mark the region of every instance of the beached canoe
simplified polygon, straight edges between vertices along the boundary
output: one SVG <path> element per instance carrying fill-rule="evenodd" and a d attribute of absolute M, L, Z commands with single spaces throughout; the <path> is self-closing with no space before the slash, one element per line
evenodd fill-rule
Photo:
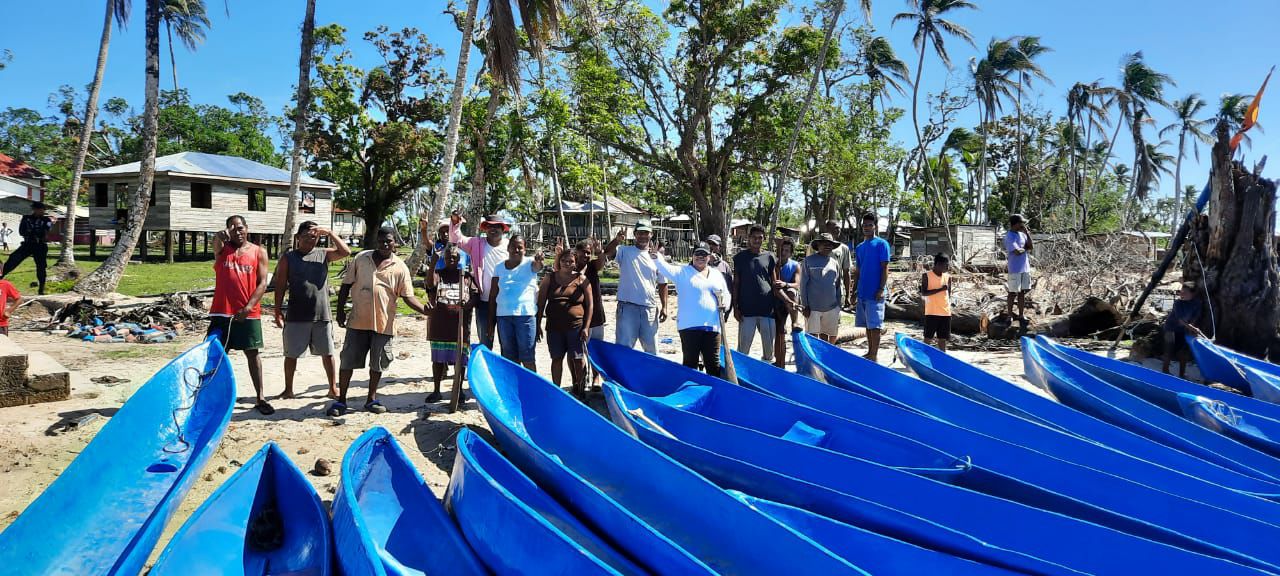
<path fill-rule="evenodd" d="M 1195 358 L 1203 379 L 1210 382 L 1217 382 L 1247 393 L 1257 400 L 1280 404 L 1280 366 L 1235 351 L 1215 344 L 1210 340 L 1188 336 L 1187 341 Z"/>
<path fill-rule="evenodd" d="M 347 450 L 341 466 L 342 474 L 332 507 L 334 542 L 339 565 L 344 576 L 373 576 L 420 575 L 477 576 L 489 574 L 398 443 L 384 427 L 374 427 L 357 438 Z"/>
<path fill-rule="evenodd" d="M 136 575 L 149 557 L 165 525 L 223 436 L 235 399 L 235 378 L 222 347 L 215 340 L 207 340 L 175 358 L 137 390 L 68 467 L 0 536 L 0 566 L 31 575 L 55 574 Z"/>
<path fill-rule="evenodd" d="M 188 576 L 196 574 L 322 576 L 331 575 L 332 547 L 329 514 L 311 484 L 297 467 L 274 442 L 270 442 L 221 485 L 192 515 L 174 536 L 149 574 L 153 576 Z"/>
<path fill-rule="evenodd" d="M 1099 442 L 1016 416 L 901 372 L 866 360 L 852 353 L 805 336 L 797 340 L 798 354 L 808 357 L 828 381 L 822 385 L 812 385 L 808 378 L 763 378 L 750 375 L 753 364 L 745 363 L 740 380 L 758 387 L 768 386 L 766 392 L 813 407 L 843 415 L 859 409 L 861 403 L 849 400 L 848 394 L 870 398 L 924 414 L 975 432 L 1016 444 L 1067 461 L 1099 470 L 1148 486 L 1158 486 L 1172 493 L 1234 511 L 1275 524 L 1280 524 L 1280 505 L 1259 497 L 1278 496 L 1274 493 L 1252 494 L 1224 487 L 1188 473 L 1174 465 L 1163 465 L 1110 448 Z M 1195 467 L 1207 469 L 1243 488 L 1268 488 L 1264 482 L 1223 469 L 1110 425 L 1094 421 L 1103 427 L 1113 428 L 1117 434 L 1130 436 L 1151 447 L 1151 453 L 1167 452 L 1175 462 L 1188 461 Z M 900 336 L 897 349 L 908 365 L 918 365 L 922 371 L 932 362 L 945 366 L 950 372 L 968 370 L 951 364 L 960 362 L 914 340 Z"/>
<path fill-rule="evenodd" d="M 905 575 L 934 574 L 978 576 L 1014 575 L 1015 572 L 953 556 L 899 541 L 798 508 L 758 498 L 736 491 L 729 492 L 751 506 L 847 558 L 856 557 L 869 572 L 880 575 L 901 574 Z"/>
<path fill-rule="evenodd" d="M 1250 494 L 1271 498 L 1280 496 L 1280 483 L 1235 471 L 1178 450 L 1024 389 L 900 333 L 897 338 L 898 357 L 923 380 L 951 391 L 981 391 L 981 396 L 995 398 L 999 403 L 987 405 L 1002 409 L 1015 404 L 1020 414 L 1028 414 L 1034 422 L 1114 450 L 1211 483 Z M 862 366 L 866 365 L 847 353 L 803 335 L 800 340 L 802 353 L 819 356 L 819 364 L 833 357 L 841 359 L 845 367 L 834 369 L 826 368 L 827 381 L 857 391 L 877 388 L 881 385 L 874 380 L 856 381 L 857 368 L 852 369 L 847 365 Z M 951 412 L 943 419 L 973 430 L 980 430 L 985 419 L 977 415 Z M 1107 470 L 1122 476 L 1118 470 Z"/>
<path fill-rule="evenodd" d="M 1039 335 L 1036 340 L 1043 348 L 1110 384 L 1165 410 L 1274 456 L 1280 455 L 1280 406 L 1249 397 L 1204 386 L 1138 365 L 1128 363 L 1059 344 L 1051 339 Z"/>
<path fill-rule="evenodd" d="M 1202 459 L 1256 478 L 1270 480 L 1280 478 L 1280 461 L 1264 453 L 1193 423 L 1179 415 L 1170 413 L 1099 379 L 1048 351 L 1032 339 L 1023 337 L 1022 344 L 1025 373 L 1030 381 L 1051 391 L 1063 404 Z"/>
<path fill-rule="evenodd" d="M 547 380 L 479 346 L 471 354 L 468 372 L 473 392 L 490 427 L 509 458 L 542 487 L 648 569 L 659 574 L 691 574 L 702 564 L 721 574 L 752 575 L 804 574 L 866 574 L 856 567 L 750 507 L 655 450 L 630 437 Z M 633 525 L 616 532 L 616 519 L 600 510 L 620 505 L 653 530 L 639 539 Z M 674 550 L 686 551 L 701 562 L 695 563 L 674 557 Z M 665 543 L 654 544 L 656 533 L 665 536 Z M 588 490 L 583 481 L 597 490 Z"/>
<path fill-rule="evenodd" d="M 598 537 L 471 430 L 463 428 L 457 436 L 457 450 L 449 486 L 444 499 L 446 507 L 457 521 L 464 535 L 485 565 L 499 575 L 555 576 L 560 575 L 643 575 L 647 573 Z"/>
<path fill-rule="evenodd" d="M 1082 573 L 1103 574 L 1172 573 L 1181 570 L 1256 574 L 1258 569 L 1149 540 L 1087 522 L 859 460 L 822 448 L 727 424 L 671 406 L 661 400 L 639 395 L 611 382 L 604 383 L 611 413 L 639 438 L 726 487 L 804 509 L 902 541 L 1006 569 L 1042 574 Z M 873 501 L 882 513 L 875 517 L 865 504 Z M 882 514 L 885 509 L 894 511 L 895 517 Z M 945 533 L 928 525 L 945 527 Z"/>
<path fill-rule="evenodd" d="M 791 476 L 803 475 L 812 482 L 929 519 L 991 542 L 1045 559 L 1049 553 L 1005 544 L 1011 537 L 984 524 L 1027 526 L 1026 510 L 983 506 L 983 523 L 960 525 L 943 521 L 943 515 L 927 505 L 950 501 L 957 507 L 966 496 L 975 507 L 985 504 L 979 494 L 966 494 L 956 488 L 909 479 L 854 462 L 806 460 L 811 446 L 852 457 L 874 455 L 875 446 L 868 446 L 852 420 L 861 420 L 864 426 L 891 426 L 903 435 L 919 441 L 940 443 L 948 451 L 966 453 L 975 462 L 969 471 L 951 480 L 957 487 L 1077 518 L 1155 541 L 1260 568 L 1276 569 L 1267 558 L 1275 554 L 1274 541 L 1280 534 L 1280 528 L 1066 462 L 866 398 L 848 419 L 748 390 L 656 357 L 606 343 L 592 343 L 592 355 L 606 376 L 621 386 L 606 393 L 615 419 L 630 430 L 638 426 L 624 409 L 639 409 L 683 442 Z M 795 444 L 789 459 L 763 460 L 756 445 L 737 451 L 723 439 L 737 433 L 743 445 L 751 439 L 728 428 L 748 430 Z M 923 534 L 903 538 L 927 546 Z M 671 408 L 704 418 L 688 418 L 671 412 Z M 803 378 L 774 368 L 779 377 Z M 613 378 L 617 367 L 627 367 L 620 378 Z M 804 437 L 792 434 L 797 427 L 810 433 Z M 643 397 L 622 388 L 645 390 Z M 677 421 L 680 432 L 671 427 Z"/>

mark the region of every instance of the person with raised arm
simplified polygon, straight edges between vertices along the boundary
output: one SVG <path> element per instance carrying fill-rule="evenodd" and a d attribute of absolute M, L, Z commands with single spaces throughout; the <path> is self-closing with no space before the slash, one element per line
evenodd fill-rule
<path fill-rule="evenodd" d="M 458 245 L 468 257 L 471 262 L 472 274 L 481 290 L 480 299 L 475 308 L 475 324 L 480 343 L 493 348 L 493 334 L 491 330 L 494 324 L 489 316 L 491 297 L 490 290 L 492 278 L 497 267 L 508 259 L 508 252 L 505 246 L 504 236 L 510 228 L 509 224 L 497 215 L 486 215 L 478 226 L 482 236 L 470 237 L 464 235 L 461 230 L 461 225 L 466 221 L 456 212 L 451 215 L 448 236 L 449 242 Z"/>
<path fill-rule="evenodd" d="M 543 255 L 541 250 L 531 258 L 525 258 L 526 243 L 520 234 L 513 234 L 507 242 L 508 259 L 494 269 L 489 292 L 490 298 L 488 305 L 489 330 L 497 334 L 502 356 L 514 362 L 518 362 L 531 371 L 536 371 L 535 353 L 538 331 L 536 319 L 539 274 L 543 266 Z"/>
<path fill-rule="evenodd" d="M 722 315 L 731 305 L 729 289 L 724 276 L 709 264 L 712 252 L 707 242 L 701 242 L 695 248 L 691 262 L 686 265 L 678 265 L 666 262 L 659 251 L 650 251 L 650 257 L 657 267 L 659 274 L 677 287 L 677 327 L 681 342 L 683 365 L 697 370 L 700 360 L 707 374 L 717 377 L 721 375 L 720 346 Z"/>
<path fill-rule="evenodd" d="M 667 319 L 667 284 L 660 280 L 654 260 L 647 254 L 653 247 L 652 230 L 648 222 L 642 221 L 635 224 L 633 245 L 625 245 L 626 229 L 620 228 L 614 238 L 604 247 L 604 256 L 617 262 L 619 267 L 619 278 L 615 319 L 615 344 L 633 348 L 638 340 L 645 351 L 650 354 L 657 354 L 657 333 L 659 324 Z"/>
<path fill-rule="evenodd" d="M 336 372 L 328 283 L 329 263 L 351 256 L 351 250 L 338 235 L 312 221 L 305 221 L 300 224 L 294 237 L 294 246 L 279 259 L 275 272 L 275 302 L 274 321 L 276 326 L 283 329 L 284 369 L 285 386 L 281 398 L 293 398 L 295 394 L 293 385 L 298 359 L 308 351 L 321 359 L 327 380 L 329 398 L 337 399 Z M 328 239 L 329 247 L 321 249 L 317 243 L 321 237 Z"/>
<path fill-rule="evenodd" d="M 213 240 L 215 283 L 213 300 L 209 309 L 210 323 L 208 335 L 218 334 L 223 347 L 228 350 L 242 350 L 245 355 L 250 378 L 256 394 L 255 408 L 263 415 L 272 415 L 276 410 L 266 401 L 263 391 L 262 365 L 259 352 L 263 345 L 261 318 L 261 300 L 266 291 L 268 279 L 268 255 L 264 248 L 248 240 L 249 229 L 244 218 L 238 214 L 226 219 L 226 228 L 216 233 Z"/>

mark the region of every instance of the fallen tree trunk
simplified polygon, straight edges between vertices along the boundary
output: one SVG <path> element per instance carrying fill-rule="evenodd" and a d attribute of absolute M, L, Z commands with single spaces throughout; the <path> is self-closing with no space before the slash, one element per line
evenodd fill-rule
<path fill-rule="evenodd" d="M 923 322 L 923 307 L 920 302 L 913 300 L 893 303 L 886 303 L 885 310 L 885 318 L 889 320 Z M 953 307 L 951 329 L 953 334 L 968 335 L 976 335 L 982 331 L 982 320 L 980 315 L 968 312 L 956 311 Z"/>
<path fill-rule="evenodd" d="M 1274 245 L 1276 182 L 1260 177 L 1260 172 L 1250 172 L 1241 163 L 1233 161 L 1226 125 L 1220 123 L 1216 129 L 1217 141 L 1213 148 L 1213 179 L 1208 214 L 1197 219 L 1186 251 L 1183 282 L 1194 282 L 1206 303 L 1199 327 L 1220 344 L 1256 356 L 1270 355 L 1273 360 L 1280 359 L 1280 283 Z"/>

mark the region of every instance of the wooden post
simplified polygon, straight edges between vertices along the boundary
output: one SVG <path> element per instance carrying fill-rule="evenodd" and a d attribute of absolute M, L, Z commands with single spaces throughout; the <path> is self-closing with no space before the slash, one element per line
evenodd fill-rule
<path fill-rule="evenodd" d="M 90 259 L 96 258 L 97 252 L 97 239 L 96 230 L 91 228 L 89 231 L 89 251 Z"/>
<path fill-rule="evenodd" d="M 140 257 L 141 261 L 146 262 L 148 255 L 148 231 L 144 229 L 141 233 L 139 242 L 140 252 Z"/>
<path fill-rule="evenodd" d="M 209 232 L 202 232 L 203 240 L 203 249 L 202 251 L 204 256 L 209 256 Z"/>
<path fill-rule="evenodd" d="M 164 250 L 166 262 L 169 263 L 173 263 L 174 259 L 173 230 L 164 230 L 164 240 L 165 246 Z"/>

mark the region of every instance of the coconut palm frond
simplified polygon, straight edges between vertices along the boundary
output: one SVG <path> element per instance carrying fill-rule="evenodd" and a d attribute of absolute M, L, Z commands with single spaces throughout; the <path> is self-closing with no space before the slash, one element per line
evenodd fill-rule
<path fill-rule="evenodd" d="M 905 94 L 903 84 L 910 85 L 908 64 L 898 58 L 891 45 L 885 37 L 875 37 L 867 41 L 863 48 L 864 67 L 865 73 L 869 80 L 881 80 L 886 87 L 891 87 L 900 94 Z"/>
<path fill-rule="evenodd" d="M 113 0 L 111 4 L 111 8 L 114 20 L 121 29 L 124 29 L 127 25 L 131 10 L 131 0 Z"/>
<path fill-rule="evenodd" d="M 190 51 L 194 51 L 206 38 L 206 31 L 212 25 L 207 15 L 205 3 L 201 0 L 165 0 L 162 9 L 162 19 L 182 44 Z"/>
<path fill-rule="evenodd" d="M 517 0 L 521 16 L 522 26 L 530 41 L 530 48 L 535 56 L 540 55 L 545 45 L 557 36 L 560 25 L 560 20 L 563 15 L 563 5 L 561 0 Z M 505 3 L 509 0 L 490 0 L 490 4 L 496 3 Z"/>
<path fill-rule="evenodd" d="M 510 3 L 506 0 L 491 0 L 488 4 L 487 57 L 491 72 L 495 80 L 501 85 L 519 91 L 520 81 L 518 37 L 516 26 Z"/>

